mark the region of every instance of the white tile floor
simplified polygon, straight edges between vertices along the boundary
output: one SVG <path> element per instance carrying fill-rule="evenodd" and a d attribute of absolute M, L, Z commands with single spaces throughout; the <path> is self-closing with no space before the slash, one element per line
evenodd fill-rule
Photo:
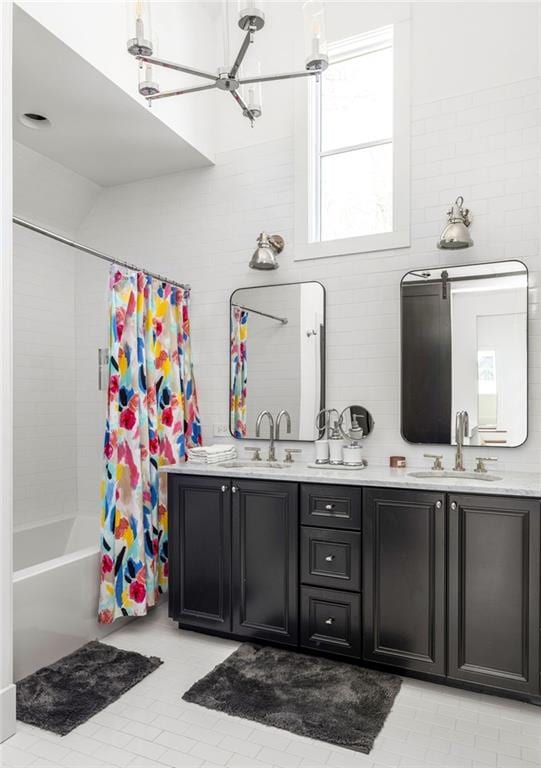
<path fill-rule="evenodd" d="M 9 768 L 28 766 L 35 768 L 165 768 L 210 768 L 220 766 L 235 768 L 411 768 L 538 768 L 541 764 L 541 709 L 530 705 L 406 679 L 371 753 L 367 756 L 185 703 L 180 698 L 182 692 L 230 654 L 238 646 L 234 642 L 181 631 L 167 618 L 164 606 L 145 619 L 139 619 L 109 637 L 108 642 L 119 647 L 161 657 L 164 664 L 120 699 L 64 738 L 20 723 L 17 734 L 0 747 L 0 765 Z"/>

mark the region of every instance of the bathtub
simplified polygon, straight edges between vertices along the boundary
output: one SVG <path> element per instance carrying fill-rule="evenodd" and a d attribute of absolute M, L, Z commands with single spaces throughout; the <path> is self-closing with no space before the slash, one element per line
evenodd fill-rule
<path fill-rule="evenodd" d="M 108 626 L 98 625 L 97 618 L 99 575 L 99 528 L 97 519 L 86 517 L 66 517 L 17 528 L 14 533 L 14 563 L 13 586 L 14 624 L 14 679 L 17 680 L 73 651 L 91 639 L 101 638 L 119 628 L 125 620 L 119 620 Z"/>

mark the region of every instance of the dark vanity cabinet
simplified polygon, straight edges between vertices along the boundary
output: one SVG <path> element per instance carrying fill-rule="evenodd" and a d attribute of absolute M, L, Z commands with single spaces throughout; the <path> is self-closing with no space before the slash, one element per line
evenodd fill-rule
<path fill-rule="evenodd" d="M 210 629 L 222 632 L 231 632 L 231 504 L 230 481 L 225 478 L 201 477 L 170 475 L 168 484 L 169 554 L 169 615 L 183 626 L 190 628 Z"/>
<path fill-rule="evenodd" d="M 298 496 L 296 484 L 253 480 L 243 480 L 232 484 L 232 575 L 233 633 L 247 638 L 268 640 L 285 644 L 297 645 L 298 623 Z"/>
<path fill-rule="evenodd" d="M 366 489 L 364 497 L 363 524 L 363 659 L 397 667 L 444 676 L 445 670 L 445 495 L 441 493 L 384 489 Z"/>
<path fill-rule="evenodd" d="M 539 693 L 540 581 L 540 505 L 539 500 L 451 494 L 449 498 L 449 599 L 448 644 L 448 676 L 452 679 L 528 693 Z"/>
<path fill-rule="evenodd" d="M 265 481 L 233 480 L 226 478 L 183 476 L 170 473 L 168 485 L 169 543 L 169 614 L 182 628 L 206 630 L 287 644 L 297 644 L 298 610 L 298 494 L 296 484 Z"/>
<path fill-rule="evenodd" d="M 249 640 L 275 643 L 412 675 L 420 675 L 466 687 L 505 693 L 540 702 L 540 598 L 541 502 L 537 499 L 458 494 L 413 489 L 377 488 L 288 481 L 194 476 L 170 473 L 168 485 L 169 535 L 169 613 L 181 627 Z"/>

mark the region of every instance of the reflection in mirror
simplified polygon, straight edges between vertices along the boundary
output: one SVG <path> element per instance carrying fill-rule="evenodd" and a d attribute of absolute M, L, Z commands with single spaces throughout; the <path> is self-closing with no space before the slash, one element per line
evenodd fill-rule
<path fill-rule="evenodd" d="M 464 444 L 510 447 L 521 445 L 527 437 L 527 300 L 528 276 L 526 267 L 518 260 L 485 264 L 420 270 L 408 273 L 401 283 L 402 343 L 402 432 L 405 439 L 414 443 L 455 444 L 454 424 L 456 412 L 465 410 L 469 417 L 469 434 Z"/>
<path fill-rule="evenodd" d="M 307 282 L 237 289 L 231 296 L 230 331 L 230 431 L 237 438 L 256 438 L 256 426 L 258 415 L 265 410 L 271 411 L 275 423 L 279 412 L 286 410 L 286 416 L 280 420 L 281 432 L 276 439 L 311 441 L 320 436 L 315 424 L 316 415 L 325 406 L 325 295 L 323 286 L 317 282 Z M 265 424 L 264 439 L 268 439 L 267 428 Z"/>
<path fill-rule="evenodd" d="M 345 408 L 340 415 L 340 430 L 345 439 L 350 439 L 355 442 L 361 440 L 369 435 L 373 430 L 375 422 L 371 414 L 364 406 L 352 405 Z"/>

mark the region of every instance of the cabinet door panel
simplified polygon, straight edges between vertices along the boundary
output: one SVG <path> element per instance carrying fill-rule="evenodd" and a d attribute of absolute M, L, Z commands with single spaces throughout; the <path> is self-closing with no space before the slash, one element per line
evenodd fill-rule
<path fill-rule="evenodd" d="M 207 627 L 226 632 L 231 631 L 231 506 L 228 479 L 219 478 L 180 477 L 171 473 L 169 477 L 168 496 L 170 565 L 169 584 L 169 615 L 183 626 Z"/>
<path fill-rule="evenodd" d="M 363 517 L 363 596 L 364 637 L 363 658 L 408 669 L 443 675 L 445 671 L 444 624 L 445 589 L 445 507 L 443 494 L 418 491 L 367 489 L 365 493 Z"/>
<path fill-rule="evenodd" d="M 288 644 L 296 644 L 298 631 L 298 509 L 297 496 L 298 488 L 297 484 L 242 480 L 235 484 L 237 491 L 233 495 L 233 633 L 253 638 L 267 639 Z"/>
<path fill-rule="evenodd" d="M 540 506 L 538 501 L 453 494 L 450 498 L 449 590 L 449 677 L 514 690 L 537 693 L 539 689 L 539 527 Z"/>

